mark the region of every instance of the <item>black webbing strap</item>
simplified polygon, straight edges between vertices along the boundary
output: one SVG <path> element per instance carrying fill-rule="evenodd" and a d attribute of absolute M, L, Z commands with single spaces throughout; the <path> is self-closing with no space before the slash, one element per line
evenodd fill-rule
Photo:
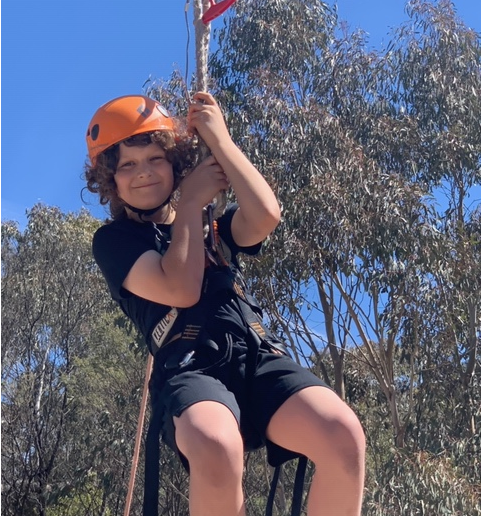
<path fill-rule="evenodd" d="M 249 327 L 249 333 L 252 339 L 248 339 L 249 344 L 246 367 L 246 376 L 248 379 L 254 377 L 257 352 L 263 341 L 271 348 L 273 348 L 289 357 L 286 346 L 282 343 L 273 338 L 269 331 L 264 327 L 248 302 L 249 301 L 240 295 L 239 305 L 244 318 Z M 291 508 L 291 516 L 301 516 L 305 475 L 307 465 L 307 458 L 301 455 L 298 460 L 293 491 L 293 496 Z M 275 496 L 282 465 L 276 466 L 271 482 L 266 508 L 266 516 L 272 516 Z M 251 344 L 255 342 L 255 347 Z"/>
<path fill-rule="evenodd" d="M 291 516 L 300 516 L 301 514 L 303 497 L 304 485 L 305 474 L 307 466 L 307 458 L 304 456 L 299 456 L 295 479 L 293 493 L 293 497 L 291 509 Z"/>
<path fill-rule="evenodd" d="M 160 482 L 160 436 L 161 416 L 155 406 L 153 406 L 145 444 L 145 465 L 144 488 L 143 511 L 143 516 L 158 516 L 158 502 Z"/>
<path fill-rule="evenodd" d="M 307 458 L 301 455 L 298 460 L 293 491 L 293 496 L 291 508 L 291 516 L 301 516 L 305 474 L 307 466 Z M 247 340 L 248 344 L 248 349 L 246 365 L 246 377 L 249 379 L 252 378 L 255 372 L 255 368 L 258 350 L 263 340 L 247 319 L 249 326 L 249 334 L 251 338 Z M 268 496 L 265 515 L 272 516 L 275 496 L 278 482 L 282 466 L 282 464 L 275 467 Z M 242 308 L 244 317 L 247 315 Z M 250 383 L 248 379 L 248 389 L 250 387 Z"/>
<path fill-rule="evenodd" d="M 243 297 L 238 295 L 238 305 L 241 311 L 245 321 L 250 328 L 257 336 L 259 340 L 259 346 L 263 343 L 272 351 L 277 351 L 289 357 L 290 355 L 286 345 L 275 338 L 269 330 L 263 323 L 260 317 L 255 310 L 256 305 L 252 305 L 250 302 L 249 296 Z"/>
<path fill-rule="evenodd" d="M 271 484 L 267 501 L 266 508 L 266 516 L 272 516 L 273 512 L 273 508 L 276 491 L 282 465 L 275 467 L 273 476 L 271 480 Z"/>
<path fill-rule="evenodd" d="M 154 364 L 151 382 L 151 395 L 152 401 L 151 406 L 152 410 L 145 442 L 145 470 L 144 487 L 143 516 L 158 516 L 159 491 L 160 483 L 160 438 L 162 423 L 162 406 L 155 392 L 156 386 L 156 380 L 155 375 L 160 365 Z M 200 333 L 204 323 L 206 307 L 200 303 L 188 309 L 189 313 L 180 338 L 166 345 L 172 347 L 162 367 L 166 370 L 179 368 L 182 360 L 197 348 Z"/>
<path fill-rule="evenodd" d="M 303 496 L 305 475 L 307 465 L 307 458 L 304 456 L 300 456 L 298 460 L 293 491 L 293 496 L 291 508 L 291 516 L 301 516 Z M 282 464 L 275 467 L 271 483 L 267 502 L 265 516 L 272 516 L 275 496 L 282 466 Z"/>

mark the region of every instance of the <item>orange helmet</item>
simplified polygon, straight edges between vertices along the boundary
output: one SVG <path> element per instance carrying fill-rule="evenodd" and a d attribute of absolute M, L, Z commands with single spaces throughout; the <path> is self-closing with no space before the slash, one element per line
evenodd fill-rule
<path fill-rule="evenodd" d="M 86 136 L 89 158 L 94 166 L 97 156 L 109 147 L 125 139 L 137 134 L 153 131 L 174 130 L 174 122 L 165 108 L 152 98 L 140 95 L 128 95 L 111 100 L 98 109 L 90 122 Z"/>

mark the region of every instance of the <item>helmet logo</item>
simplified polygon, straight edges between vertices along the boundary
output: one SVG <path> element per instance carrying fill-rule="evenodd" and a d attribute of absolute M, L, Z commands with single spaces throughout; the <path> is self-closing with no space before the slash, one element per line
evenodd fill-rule
<path fill-rule="evenodd" d="M 97 140 L 97 139 L 99 135 L 99 125 L 97 124 L 95 124 L 91 129 L 89 132 L 90 134 L 90 136 L 93 141 Z"/>
<path fill-rule="evenodd" d="M 139 107 L 137 110 L 137 111 L 142 117 L 147 118 L 151 115 L 152 111 L 146 106 L 139 106 Z"/>

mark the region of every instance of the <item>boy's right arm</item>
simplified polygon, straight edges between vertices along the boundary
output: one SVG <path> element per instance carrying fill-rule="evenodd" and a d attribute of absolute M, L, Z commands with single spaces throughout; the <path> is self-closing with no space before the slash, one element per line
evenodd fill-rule
<path fill-rule="evenodd" d="M 163 256 L 153 250 L 148 251 L 141 255 L 131 268 L 123 284 L 124 288 L 136 295 L 154 302 L 181 308 L 194 305 L 200 299 L 205 263 L 205 257 L 202 222 L 202 208 L 222 190 L 228 188 L 228 183 L 220 166 L 211 155 L 203 161 L 181 184 L 181 196 L 178 204 L 169 248 Z"/>

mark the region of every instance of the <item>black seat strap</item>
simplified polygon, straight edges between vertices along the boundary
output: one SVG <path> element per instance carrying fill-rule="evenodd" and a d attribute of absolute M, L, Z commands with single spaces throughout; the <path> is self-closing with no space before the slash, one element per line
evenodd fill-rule
<path fill-rule="evenodd" d="M 305 475 L 307 464 L 307 458 L 304 456 L 300 456 L 298 460 L 293 491 L 293 496 L 291 508 L 291 516 L 301 516 L 303 496 Z M 274 468 L 273 478 L 272 476 L 266 507 L 265 516 L 272 516 L 275 496 L 282 466 L 282 464 Z"/>
<path fill-rule="evenodd" d="M 304 456 L 299 456 L 295 479 L 293 493 L 293 497 L 291 509 L 291 516 L 300 516 L 301 514 L 303 497 L 305 474 L 307 466 L 307 458 Z"/>
<path fill-rule="evenodd" d="M 153 406 L 145 444 L 145 466 L 144 487 L 143 510 L 143 516 L 158 516 L 158 502 L 160 482 L 160 436 L 161 416 L 155 406 Z"/>
<path fill-rule="evenodd" d="M 280 474 L 281 469 L 281 465 L 274 468 L 274 473 L 272 479 L 266 506 L 266 516 L 272 516 L 273 512 L 273 507 L 277 486 Z"/>

